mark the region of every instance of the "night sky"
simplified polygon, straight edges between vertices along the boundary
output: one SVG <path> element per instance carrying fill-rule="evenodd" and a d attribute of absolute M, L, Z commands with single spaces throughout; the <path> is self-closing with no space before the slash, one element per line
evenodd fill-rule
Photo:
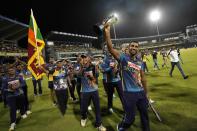
<path fill-rule="evenodd" d="M 102 21 L 102 19 L 110 15 L 111 13 L 116 12 L 119 14 L 120 18 L 118 22 L 115 27 L 116 27 L 117 38 L 133 37 L 155 35 L 157 34 L 155 24 L 151 22 L 148 17 L 150 11 L 156 8 L 161 10 L 162 14 L 161 19 L 159 22 L 159 30 L 161 34 L 180 31 L 184 32 L 185 26 L 193 24 L 197 24 L 197 0 L 30 0 L 5 0 L 1 1 L 0 10 L 0 14 L 9 18 L 17 20 L 26 24 L 30 23 L 29 22 L 30 12 L 31 7 L 33 9 L 36 20 L 44 37 L 50 31 L 57 31 L 89 35 L 95 36 L 92 27 L 95 23 Z"/>

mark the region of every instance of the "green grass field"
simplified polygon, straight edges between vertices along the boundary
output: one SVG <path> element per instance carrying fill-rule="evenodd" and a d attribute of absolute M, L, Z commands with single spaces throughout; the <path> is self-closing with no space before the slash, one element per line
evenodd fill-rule
<path fill-rule="evenodd" d="M 153 71 L 152 59 L 149 61 L 148 66 L 152 73 L 147 74 L 148 85 L 150 98 L 155 101 L 154 106 L 159 112 L 163 121 L 163 123 L 158 122 L 154 114 L 149 110 L 150 121 L 151 131 L 197 131 L 197 58 L 196 60 L 197 53 L 197 49 L 184 49 L 186 50 L 181 50 L 184 63 L 182 66 L 185 73 L 189 75 L 189 79 L 184 80 L 176 67 L 173 73 L 173 78 L 169 77 L 169 69 L 163 68 L 159 71 Z M 62 117 L 58 109 L 52 105 L 49 95 L 49 91 L 46 79 L 42 81 L 44 95 L 34 98 L 33 93 L 33 87 L 30 79 L 28 82 L 29 98 L 31 105 L 31 109 L 33 113 L 29 115 L 26 119 L 22 120 L 17 124 L 16 129 L 18 131 L 84 131 L 90 131 L 97 130 L 93 127 L 95 120 L 94 111 L 89 112 L 87 125 L 84 129 L 80 125 L 80 113 L 79 104 L 73 104 L 71 100 L 69 100 L 68 105 L 68 109 L 66 115 Z M 106 109 L 107 107 L 107 98 L 104 94 L 104 92 L 101 82 L 99 90 L 102 114 L 103 125 L 106 126 L 108 131 L 115 131 L 117 123 L 120 122 L 123 115 L 122 107 L 119 99 L 117 96 L 114 100 L 114 114 L 108 114 Z M 3 108 L 3 104 L 0 102 L 0 131 L 4 131 L 8 130 L 9 124 L 9 114 L 8 109 Z M 137 114 L 135 122 L 132 126 L 128 131 L 141 131 L 140 124 L 139 114 Z M 159 65 L 161 68 L 161 57 L 159 54 Z"/>

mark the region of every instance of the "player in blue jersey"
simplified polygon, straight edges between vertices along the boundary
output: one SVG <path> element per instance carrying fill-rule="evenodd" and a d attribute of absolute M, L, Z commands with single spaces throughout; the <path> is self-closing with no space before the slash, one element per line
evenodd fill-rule
<path fill-rule="evenodd" d="M 24 95 L 23 88 L 22 90 L 21 84 L 22 82 L 21 77 L 17 76 L 15 71 L 15 67 L 9 67 L 8 71 L 8 75 L 4 76 L 2 80 L 2 89 L 3 91 L 6 95 L 6 97 L 10 112 L 10 121 L 11 125 L 9 130 L 11 131 L 15 129 L 16 121 L 16 110 L 19 109 L 21 114 L 21 116 L 23 119 L 27 117 L 26 113 L 25 115 Z"/>
<path fill-rule="evenodd" d="M 26 83 L 25 77 L 27 73 L 26 74 L 27 71 L 23 65 L 19 64 L 16 66 L 16 74 L 21 80 L 21 81 L 20 85 L 24 93 L 24 103 L 26 114 L 28 115 L 32 113 L 30 110 L 29 102 L 28 97 L 28 87 Z"/>
<path fill-rule="evenodd" d="M 96 71 L 94 65 L 91 64 L 91 60 L 90 57 L 84 56 L 83 57 L 80 63 L 81 63 L 81 83 L 82 87 L 81 92 L 81 104 L 80 108 L 81 112 L 81 126 L 84 127 L 85 127 L 87 119 L 87 116 L 88 106 L 91 100 L 93 101 L 94 109 L 95 107 L 96 121 L 95 126 L 97 127 L 99 131 L 106 131 L 106 128 L 102 126 L 101 117 L 100 105 L 98 89 L 98 85 L 96 82 Z"/>
<path fill-rule="evenodd" d="M 148 107 L 147 90 L 147 85 L 144 73 L 142 69 L 142 62 L 137 59 L 136 56 L 138 52 L 139 48 L 139 43 L 137 42 L 132 42 L 130 43 L 128 48 L 129 50 L 129 54 L 121 54 L 116 50 L 112 47 L 112 42 L 110 36 L 110 26 L 106 24 L 104 31 L 104 36 L 107 43 L 107 46 L 109 51 L 113 56 L 116 60 L 118 60 L 120 65 L 123 89 L 123 94 L 124 100 L 123 104 L 125 113 L 124 117 L 121 122 L 117 125 L 117 130 L 120 131 L 126 131 L 133 123 L 135 119 L 136 110 L 136 106 L 140 114 L 141 122 L 143 131 L 150 131 L 149 123 L 148 110 L 147 112 Z"/>

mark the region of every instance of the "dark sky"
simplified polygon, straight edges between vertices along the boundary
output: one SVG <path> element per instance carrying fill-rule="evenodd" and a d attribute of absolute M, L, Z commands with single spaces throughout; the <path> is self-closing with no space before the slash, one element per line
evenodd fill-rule
<path fill-rule="evenodd" d="M 102 21 L 102 19 L 109 15 L 113 12 L 117 12 L 119 14 L 120 18 L 118 22 L 115 27 L 116 27 L 117 38 L 129 37 L 133 37 L 155 35 L 157 34 L 155 24 L 151 23 L 148 17 L 149 13 L 152 9 L 156 8 L 160 9 L 162 13 L 162 17 L 159 23 L 159 29 L 161 34 L 166 33 L 180 31 L 184 31 L 185 26 L 193 24 L 197 24 L 197 0 L 14 0 L 5 0 L 1 2 L 0 9 L 0 14 L 9 18 L 14 19 L 27 24 L 29 23 L 30 9 L 32 8 L 34 12 L 34 15 L 44 37 L 48 32 L 53 30 L 58 31 L 81 34 L 88 35 L 95 35 L 91 27 L 96 23 Z"/>

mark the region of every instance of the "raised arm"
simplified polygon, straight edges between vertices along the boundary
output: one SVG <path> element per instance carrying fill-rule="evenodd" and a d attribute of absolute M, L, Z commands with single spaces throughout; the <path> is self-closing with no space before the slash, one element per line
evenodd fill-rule
<path fill-rule="evenodd" d="M 104 36 L 107 44 L 108 50 L 116 60 L 119 60 L 120 56 L 120 54 L 117 50 L 113 48 L 110 34 L 110 26 L 108 25 L 106 25 L 104 31 Z"/>

